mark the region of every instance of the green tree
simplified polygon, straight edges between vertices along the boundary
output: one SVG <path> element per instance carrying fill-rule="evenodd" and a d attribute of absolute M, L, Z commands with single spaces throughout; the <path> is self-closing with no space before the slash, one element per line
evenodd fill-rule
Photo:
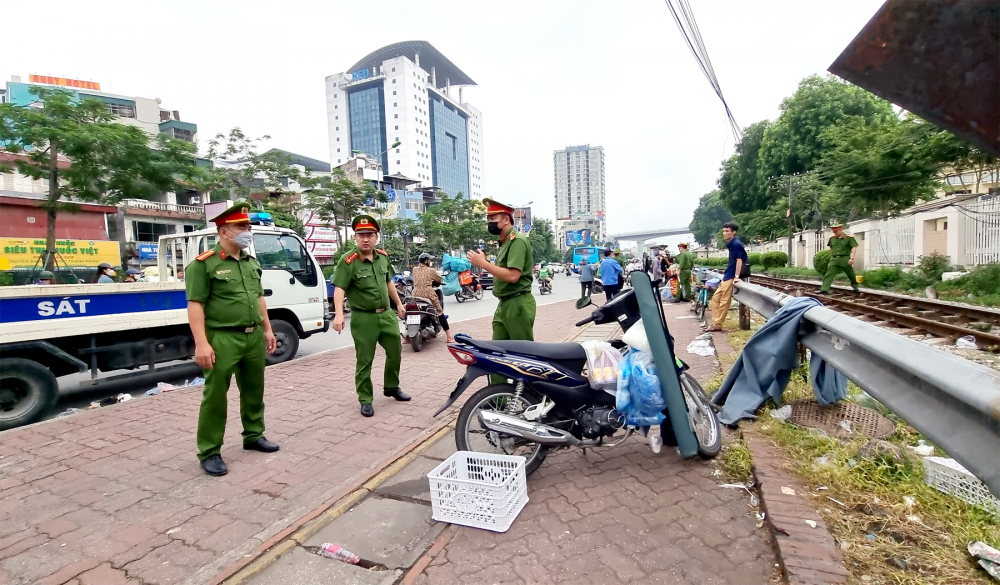
<path fill-rule="evenodd" d="M 51 271 L 54 265 L 56 220 L 58 210 L 73 212 L 77 209 L 73 202 L 97 202 L 114 205 L 126 198 L 147 198 L 165 192 L 180 189 L 183 183 L 194 184 L 203 180 L 203 171 L 195 165 L 195 145 L 160 134 L 154 139 L 137 127 L 117 123 L 105 104 L 92 98 L 77 102 L 69 91 L 32 87 L 28 90 L 40 98 L 31 108 L 0 103 L 0 142 L 7 152 L 17 155 L 12 166 L 20 173 L 34 179 L 49 179 L 49 191 L 42 205 L 47 217 L 46 234 L 46 252 L 43 259 L 44 268 Z"/>
<path fill-rule="evenodd" d="M 208 158 L 216 163 L 212 171 L 213 182 L 210 193 L 212 200 L 249 200 L 254 193 L 263 193 L 268 195 L 287 192 L 291 180 L 310 187 L 316 180 L 309 171 L 302 171 L 292 164 L 288 155 L 280 151 L 272 150 L 262 153 L 258 152 L 258 144 L 271 138 L 266 135 L 259 138 L 248 138 L 239 127 L 234 127 L 228 135 L 220 133 L 209 142 Z"/>
<path fill-rule="evenodd" d="M 888 216 L 911 206 L 919 200 L 933 198 L 938 182 L 938 157 L 951 155 L 950 149 L 936 146 L 941 142 L 949 142 L 949 133 L 910 116 L 901 119 L 895 116 L 873 120 L 869 123 L 856 118 L 825 130 L 821 137 L 829 146 L 822 156 L 817 171 L 820 180 L 837 191 L 828 204 L 828 209 L 849 220 L 859 217 Z"/>
<path fill-rule="evenodd" d="M 313 211 L 324 221 L 334 222 L 343 229 L 342 242 L 347 243 L 351 220 L 362 211 L 377 212 L 373 205 L 377 202 L 385 202 L 389 199 L 385 193 L 374 188 L 369 182 L 359 183 L 351 180 L 340 168 L 333 170 L 330 178 L 323 177 L 315 181 L 306 179 L 310 187 L 306 194 L 306 206 Z"/>
<path fill-rule="evenodd" d="M 861 88 L 830 76 L 826 78 L 814 75 L 801 81 L 796 92 L 784 100 L 780 107 L 781 113 L 777 121 L 765 130 L 761 141 L 757 166 L 759 184 L 764 186 L 771 177 L 801 173 L 814 169 L 823 154 L 830 146 L 830 137 L 823 134 L 826 129 L 859 119 L 868 124 L 879 118 L 883 119 L 893 117 L 892 105 Z"/>
<path fill-rule="evenodd" d="M 298 205 L 294 203 L 269 200 L 265 204 L 263 210 L 271 214 L 275 226 L 291 229 L 304 238 L 306 235 L 303 221 L 298 211 Z"/>
<path fill-rule="evenodd" d="M 689 227 L 697 242 L 706 246 L 726 222 L 732 220 L 733 216 L 720 201 L 719 190 L 715 190 L 702 196 L 698 207 L 694 213 L 693 219 Z"/>
<path fill-rule="evenodd" d="M 759 152 L 765 132 L 771 125 L 768 119 L 751 125 L 744 130 L 742 141 L 736 146 L 736 152 L 724 163 L 719 181 L 719 201 L 733 214 L 750 212 L 767 207 L 773 200 L 772 194 L 767 192 L 766 183 L 759 180 L 758 171 Z"/>
<path fill-rule="evenodd" d="M 536 218 L 532 221 L 531 230 L 528 237 L 532 248 L 533 257 L 536 262 L 544 261 L 551 262 L 559 262 L 560 256 L 555 241 L 555 236 L 551 220 L 540 218 Z"/>
<path fill-rule="evenodd" d="M 443 193 L 441 200 L 428 208 L 420 217 L 420 227 L 426 239 L 424 249 L 437 256 L 446 253 L 459 253 L 461 249 L 468 250 L 478 248 L 480 242 L 486 243 L 496 239 L 487 230 L 487 224 L 481 204 L 475 200 L 468 199 L 460 192 L 453 198 Z"/>
<path fill-rule="evenodd" d="M 395 267 L 408 267 L 413 266 L 413 237 L 422 235 L 420 222 L 410 218 L 390 218 L 381 221 L 381 239 L 383 243 L 383 247 L 389 254 Z"/>

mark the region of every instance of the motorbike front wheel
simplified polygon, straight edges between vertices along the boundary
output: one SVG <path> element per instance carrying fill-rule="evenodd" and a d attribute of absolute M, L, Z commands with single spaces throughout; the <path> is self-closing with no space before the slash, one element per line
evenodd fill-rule
<path fill-rule="evenodd" d="M 482 426 L 478 418 L 479 410 L 491 410 L 513 415 L 521 414 L 528 406 L 541 402 L 538 398 L 526 392 L 515 402 L 515 386 L 511 384 L 494 384 L 485 387 L 474 394 L 466 401 L 457 418 L 455 435 L 457 450 L 508 455 L 520 455 L 526 458 L 525 472 L 527 476 L 537 470 L 549 452 L 547 447 L 524 439 L 490 430 Z"/>
<path fill-rule="evenodd" d="M 689 421 L 698 442 L 697 453 L 703 458 L 708 459 L 713 458 L 720 452 L 722 445 L 721 429 L 716 413 L 709 401 L 708 397 L 701 385 L 691 376 L 687 372 L 683 372 L 680 376 L 681 387 L 687 408 Z"/>
<path fill-rule="evenodd" d="M 474 296 L 476 300 L 482 300 L 483 296 L 483 292 L 482 288 L 479 288 L 475 291 Z"/>

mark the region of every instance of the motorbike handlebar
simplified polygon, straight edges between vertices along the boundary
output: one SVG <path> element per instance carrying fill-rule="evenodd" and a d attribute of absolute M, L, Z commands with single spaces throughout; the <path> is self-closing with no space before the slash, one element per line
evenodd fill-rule
<path fill-rule="evenodd" d="M 589 317 L 576 323 L 575 326 L 579 327 L 595 320 L 597 318 L 593 315 Z"/>

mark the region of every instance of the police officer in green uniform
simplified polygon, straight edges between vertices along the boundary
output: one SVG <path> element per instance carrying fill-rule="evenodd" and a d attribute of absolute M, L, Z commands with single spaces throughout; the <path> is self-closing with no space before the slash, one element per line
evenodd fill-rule
<path fill-rule="evenodd" d="M 839 272 L 843 271 L 849 279 L 854 292 L 859 292 L 857 280 L 853 269 L 853 265 L 858 243 L 854 237 L 844 232 L 842 223 L 835 223 L 831 225 L 834 235 L 829 239 L 828 244 L 832 256 L 828 265 L 820 290 L 820 294 L 828 294 L 832 284 Z"/>
<path fill-rule="evenodd" d="M 218 232 L 218 245 L 195 258 L 186 268 L 186 291 L 189 321 L 195 343 L 195 360 L 204 370 L 205 382 L 197 429 L 198 457 L 205 472 L 214 476 L 226 475 L 227 469 L 220 453 L 224 437 L 227 414 L 227 392 L 234 373 L 239 390 L 244 449 L 273 453 L 280 447 L 264 437 L 264 406 L 263 402 L 265 353 L 274 353 L 277 344 L 268 316 L 261 283 L 261 265 L 245 251 L 253 242 L 248 214 L 250 203 L 238 203 L 214 219 Z"/>
<path fill-rule="evenodd" d="M 515 208 L 488 198 L 482 201 L 487 207 L 488 232 L 499 237 L 501 242 L 495 265 L 488 261 L 483 251 L 473 250 L 466 255 L 473 265 L 486 270 L 494 276 L 493 293 L 499 300 L 492 323 L 494 340 L 533 340 L 533 325 L 536 313 L 536 304 L 532 291 L 533 254 L 526 235 L 515 230 L 512 217 Z M 492 376 L 493 383 L 502 383 L 506 380 L 501 376 Z"/>
<path fill-rule="evenodd" d="M 339 333 L 344 329 L 344 299 L 349 300 L 352 311 L 351 333 L 355 343 L 356 363 L 355 382 L 363 417 L 374 416 L 371 371 L 377 342 L 386 352 L 383 392 L 386 397 L 392 397 L 399 401 L 408 401 L 412 398 L 399 388 L 399 374 L 401 359 L 401 342 L 397 316 L 390 308 L 390 300 L 396 305 L 399 318 L 405 318 L 405 309 L 394 286 L 390 284 L 394 271 L 384 250 L 375 248 L 381 227 L 371 215 L 361 215 L 353 219 L 352 226 L 358 250 L 342 257 L 335 270 L 333 278 L 335 289 L 334 299 L 336 315 L 333 324 L 333 329 Z"/>
<path fill-rule="evenodd" d="M 688 250 L 688 244 L 684 242 L 677 245 L 680 251 L 676 259 L 679 269 L 679 273 L 678 277 L 679 281 L 678 299 L 674 302 L 691 301 L 691 275 L 694 264 L 694 259 L 692 255 Z"/>

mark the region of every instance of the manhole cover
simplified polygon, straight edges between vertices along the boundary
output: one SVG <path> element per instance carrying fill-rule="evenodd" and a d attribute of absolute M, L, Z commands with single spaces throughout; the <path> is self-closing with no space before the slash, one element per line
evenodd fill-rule
<path fill-rule="evenodd" d="M 790 423 L 803 427 L 820 429 L 832 436 L 840 438 L 853 438 L 864 437 L 881 439 L 890 436 L 895 430 L 894 424 L 876 411 L 850 402 L 842 402 L 832 406 L 822 406 L 811 400 L 799 400 L 788 403 L 792 406 L 792 412 L 788 419 Z"/>

